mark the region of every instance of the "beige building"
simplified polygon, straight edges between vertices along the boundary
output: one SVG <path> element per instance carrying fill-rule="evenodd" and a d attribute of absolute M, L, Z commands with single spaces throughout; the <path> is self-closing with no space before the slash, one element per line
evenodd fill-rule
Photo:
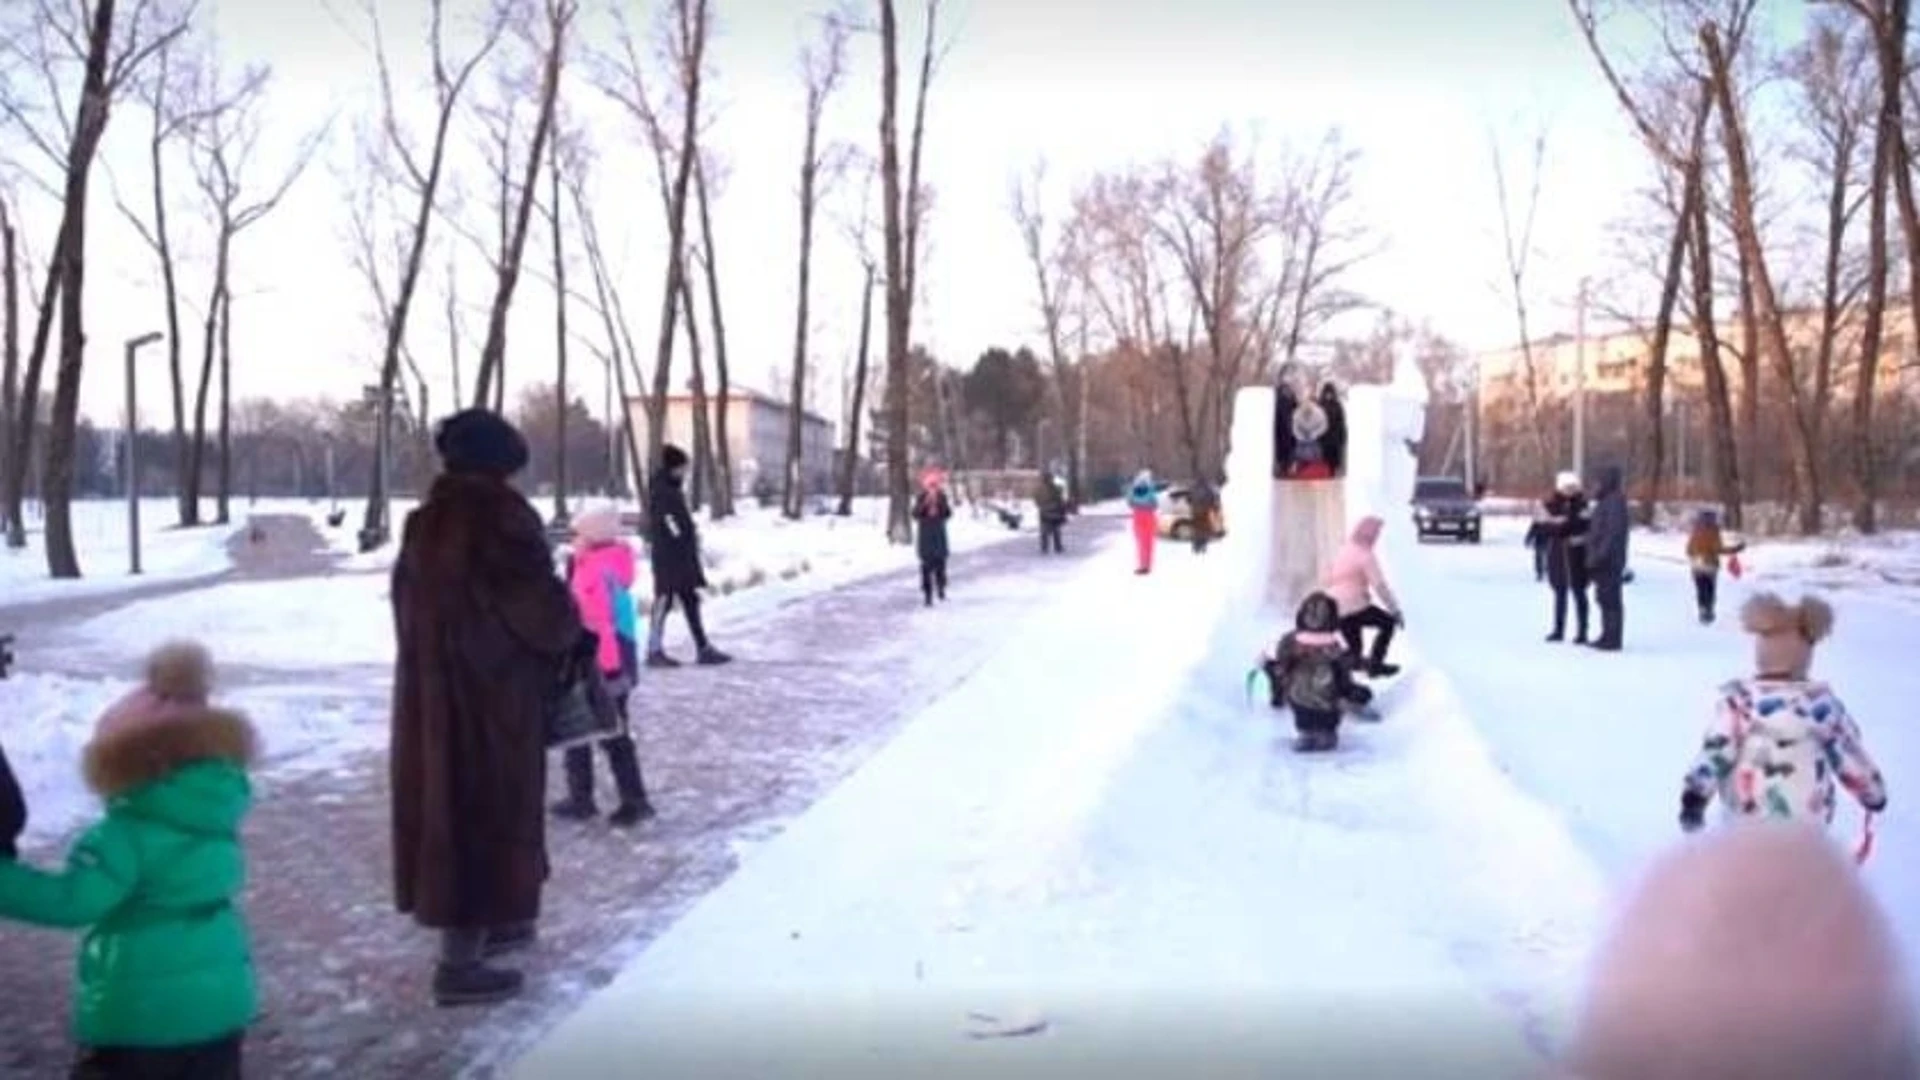
<path fill-rule="evenodd" d="M 1583 346 L 1574 335 L 1558 334 L 1534 342 L 1531 351 L 1538 393 L 1543 400 L 1565 400 L 1574 392 L 1584 363 L 1584 391 L 1597 395 L 1634 393 L 1643 387 L 1651 351 L 1651 332 L 1627 331 L 1588 336 Z M 1486 407 L 1517 406 L 1526 401 L 1526 353 L 1517 345 L 1475 356 L 1481 400 Z M 1910 307 L 1902 300 L 1888 302 L 1877 385 L 1916 391 L 1911 370 L 1914 340 Z M 1690 327 L 1675 326 L 1666 355 L 1669 384 L 1678 393 L 1698 392 L 1704 385 L 1699 344 Z M 1789 313 L 1787 324 L 1790 347 L 1796 352 L 1796 369 L 1807 370 L 1819 340 L 1820 312 L 1809 309 Z M 1834 393 L 1845 392 L 1853 383 L 1855 370 L 1851 352 L 1859 336 L 1858 313 L 1845 316 L 1834 366 Z M 1737 356 L 1723 348 L 1723 358 L 1734 393 L 1740 390 Z M 1723 345 L 1738 346 L 1743 334 L 1737 325 L 1728 324 L 1719 329 Z M 1773 380 L 1772 370 L 1763 370 L 1763 379 Z"/>
<path fill-rule="evenodd" d="M 729 447 L 736 496 L 747 497 L 763 482 L 778 490 L 782 488 L 789 424 L 789 406 L 775 398 L 749 390 L 735 389 L 729 395 L 727 422 Z M 834 455 L 833 425 L 813 412 L 802 413 L 802 491 L 809 495 L 831 490 Z M 664 440 L 692 451 L 694 404 L 691 394 L 674 394 L 667 399 Z M 649 441 L 649 425 L 645 399 L 635 397 L 627 401 L 627 416 L 642 452 Z"/>

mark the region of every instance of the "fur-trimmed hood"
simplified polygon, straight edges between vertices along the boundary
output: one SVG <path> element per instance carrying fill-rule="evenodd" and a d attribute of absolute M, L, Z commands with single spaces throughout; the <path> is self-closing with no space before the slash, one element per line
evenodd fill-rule
<path fill-rule="evenodd" d="M 215 834 L 233 834 L 251 802 L 251 790 L 247 770 L 257 758 L 258 740 L 252 724 L 239 713 L 209 707 L 163 724 L 144 725 L 97 736 L 84 750 L 82 768 L 87 785 L 104 799 L 187 831 Z"/>

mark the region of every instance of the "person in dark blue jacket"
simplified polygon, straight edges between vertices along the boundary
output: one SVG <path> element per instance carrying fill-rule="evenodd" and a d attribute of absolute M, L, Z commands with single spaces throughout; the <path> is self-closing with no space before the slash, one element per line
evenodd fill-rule
<path fill-rule="evenodd" d="M 1590 643 L 1596 649 L 1613 652 L 1622 650 L 1624 628 L 1623 591 L 1627 570 L 1630 522 L 1624 487 L 1624 472 L 1618 465 L 1608 465 L 1600 469 L 1586 542 L 1586 560 L 1601 621 L 1600 636 Z"/>

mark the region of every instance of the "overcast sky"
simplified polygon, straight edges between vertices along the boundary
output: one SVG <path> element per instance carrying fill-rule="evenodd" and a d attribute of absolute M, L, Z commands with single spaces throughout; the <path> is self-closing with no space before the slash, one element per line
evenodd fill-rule
<path fill-rule="evenodd" d="M 1352 282 L 1368 295 L 1474 346 L 1494 347 L 1514 337 L 1510 303 L 1494 286 L 1502 271 L 1499 217 L 1490 171 L 1490 131 L 1505 139 L 1514 168 L 1523 174 L 1530 133 L 1544 122 L 1550 137 L 1532 285 L 1542 324 L 1564 323 L 1578 277 L 1606 270 L 1606 223 L 1625 210 L 1647 171 L 1560 0 L 946 0 L 944 19 L 951 47 L 932 94 L 924 171 L 936 194 L 916 337 L 950 363 L 965 364 L 986 346 L 1039 341 L 1029 275 L 1007 207 L 1009 178 L 1045 157 L 1055 200 L 1092 171 L 1196 153 L 1223 123 L 1259 132 L 1263 146 L 1309 141 L 1336 124 L 1362 152 L 1357 213 L 1388 245 Z M 352 2 L 228 2 L 215 13 L 227 56 L 274 65 L 262 178 L 280 168 L 291 146 L 331 114 L 334 138 L 278 212 L 245 235 L 236 254 L 236 394 L 346 396 L 368 381 L 379 349 L 366 288 L 348 260 L 345 184 L 355 178 L 353 122 L 373 105 L 372 61 L 359 41 L 365 23 Z M 730 172 L 716 211 L 733 366 L 740 381 L 763 385 L 791 352 L 801 98 L 796 61 L 807 0 L 712 0 L 720 24 L 713 48 L 715 119 L 711 139 Z M 587 88 L 573 94 L 606 156 L 599 166 L 597 203 L 643 352 L 652 352 L 662 270 L 658 199 L 649 165 L 619 148 L 637 134 Z M 162 323 L 152 257 L 114 211 L 101 175 L 89 239 L 91 348 L 83 403 L 97 417 L 119 418 L 120 341 Z M 858 201 L 851 183 L 825 208 L 815 286 L 817 361 L 837 377 L 858 328 L 858 266 L 836 224 Z M 491 285 L 473 251 L 445 230 L 411 340 L 444 399 L 447 349 L 440 291 L 448 249 L 463 252 L 461 290 L 474 354 Z M 512 320 L 511 384 L 552 377 L 552 292 L 528 277 Z M 871 147 L 878 86 L 875 38 L 855 38 L 848 80 L 828 134 Z M 117 112 L 107 149 L 122 188 L 137 197 L 145 182 L 140 111 Z M 404 77 L 418 71 L 425 0 L 381 0 L 379 5 Z M 205 288 L 207 236 L 189 223 L 184 281 L 193 326 Z M 589 3 L 588 45 L 612 45 L 606 8 Z M 44 206 L 28 220 L 37 251 L 46 249 L 52 226 Z M 144 415 L 156 423 L 162 383 L 143 380 Z M 589 400 L 600 403 L 600 368 L 583 353 Z M 548 233 L 536 225 L 528 258 L 546 265 Z M 917 42 L 917 5 L 902 1 L 908 50 Z M 823 412 L 838 415 L 836 377 L 821 388 Z M 413 109 L 424 108 L 424 88 L 408 84 Z M 582 333 L 594 330 L 588 311 L 574 312 Z M 639 25 L 650 12 L 629 4 Z"/>

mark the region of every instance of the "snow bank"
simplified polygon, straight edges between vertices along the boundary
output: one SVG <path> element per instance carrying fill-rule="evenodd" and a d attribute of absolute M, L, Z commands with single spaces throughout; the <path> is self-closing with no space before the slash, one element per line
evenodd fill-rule
<path fill-rule="evenodd" d="M 1764 586 L 1869 593 L 1880 598 L 1920 605 L 1920 531 L 1902 531 L 1870 536 L 1848 533 L 1810 539 L 1754 538 L 1740 558 L 1749 580 Z M 1684 563 L 1685 531 L 1676 529 L 1671 531 L 1639 530 L 1634 536 L 1634 552 L 1667 562 Z"/>
<path fill-rule="evenodd" d="M 771 842 L 514 1068 L 521 1077 L 598 1076 L 637 1059 L 658 1076 L 844 1075 L 864 1067 L 894 1074 L 1027 1076 L 1117 1067 L 1227 1075 L 1366 1075 L 1415 1065 L 1424 1076 L 1512 1076 L 1538 1063 L 1521 1032 L 1526 1017 L 1547 1028 L 1548 998 L 1566 987 L 1593 917 L 1596 878 L 1555 821 L 1501 780 L 1440 677 L 1413 679 L 1382 728 L 1355 731 L 1340 757 L 1305 760 L 1276 745 L 1275 715 L 1242 700 L 1244 661 L 1274 628 L 1223 624 L 1219 637 L 1193 631 L 1219 616 L 1228 565 L 1172 549 L 1151 578 L 1129 577 L 1122 551 L 1106 552 L 1039 617 L 1011 630 L 1003 652 Z M 1527 993 L 1525 1015 L 1495 1003 L 1504 992 Z M 1031 1038 L 979 1038 L 1038 1029 Z"/>
<path fill-rule="evenodd" d="M 142 576 L 128 574 L 130 557 L 124 501 L 90 500 L 73 504 L 74 541 L 84 577 L 78 580 L 56 580 L 48 578 L 43 538 L 35 521 L 29 534 L 29 547 L 17 550 L 0 547 L 0 604 L 29 603 L 65 597 L 97 596 L 161 582 L 184 581 L 215 577 L 230 567 L 226 543 L 240 525 L 216 526 L 185 530 L 175 527 L 176 507 L 171 499 L 142 500 Z"/>
<path fill-rule="evenodd" d="M 79 776 L 81 755 L 98 718 L 108 705 L 135 686 L 134 678 L 82 679 L 59 675 L 27 673 L 0 682 L 0 741 L 25 794 L 30 816 L 24 839 L 27 844 L 56 841 L 98 813 L 98 801 Z M 260 733 L 266 764 L 274 768 L 292 764 L 301 769 L 328 769 L 346 757 L 385 743 L 385 726 L 365 724 L 367 701 L 329 685 L 242 688 L 220 700 L 247 713 Z"/>

